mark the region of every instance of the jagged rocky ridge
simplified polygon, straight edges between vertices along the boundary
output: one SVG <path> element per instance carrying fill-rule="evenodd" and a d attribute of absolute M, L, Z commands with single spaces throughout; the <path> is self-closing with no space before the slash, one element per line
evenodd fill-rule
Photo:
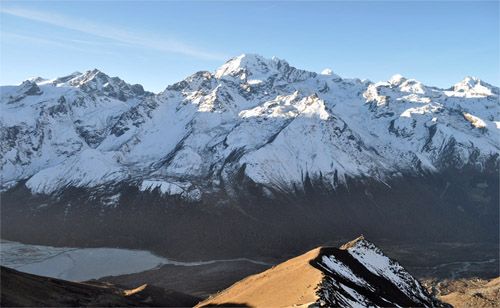
<path fill-rule="evenodd" d="M 446 305 L 433 298 L 420 283 L 397 262 L 389 258 L 377 247 L 372 243 L 361 237 L 344 245 L 340 249 L 334 248 L 325 248 L 321 250 L 320 254 L 311 264 L 323 272 L 324 277 L 317 291 L 318 303 L 323 306 L 352 307 L 358 305 L 369 307 L 408 306 L 423 307 L 446 307 Z"/>
<path fill-rule="evenodd" d="M 338 248 L 332 247 L 321 247 L 279 264 L 266 271 L 241 280 L 229 288 L 220 292 L 200 303 L 197 307 L 220 306 L 273 307 L 281 306 L 326 307 L 449 307 L 428 293 L 422 285 L 397 262 L 389 258 L 377 247 L 362 236 Z"/>

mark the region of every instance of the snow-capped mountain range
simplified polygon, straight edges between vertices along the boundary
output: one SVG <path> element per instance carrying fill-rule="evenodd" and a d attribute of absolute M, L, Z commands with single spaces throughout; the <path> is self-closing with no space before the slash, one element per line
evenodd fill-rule
<path fill-rule="evenodd" d="M 264 191 L 300 187 L 306 177 L 319 178 L 333 188 L 346 182 L 346 178 L 370 178 L 382 182 L 406 174 L 434 173 L 451 166 L 459 168 L 467 165 L 482 170 L 492 161 L 498 167 L 500 144 L 499 88 L 473 77 L 468 77 L 447 89 L 427 86 L 416 80 L 396 75 L 385 82 L 341 78 L 328 69 L 319 74 L 295 68 L 282 59 L 267 59 L 257 55 L 245 54 L 229 60 L 214 72 L 198 72 L 156 94 L 145 91 L 141 85 L 131 85 L 116 77 L 110 77 L 96 69 L 55 79 L 31 78 L 19 86 L 1 86 L 0 161 L 2 172 L 2 191 L 23 182 L 34 194 L 52 194 L 69 187 L 97 188 L 124 183 L 135 186 L 142 191 L 157 191 L 165 195 L 178 195 L 188 200 L 201 200 L 205 194 L 223 189 L 230 194 L 232 179 L 242 175 L 263 187 Z"/>

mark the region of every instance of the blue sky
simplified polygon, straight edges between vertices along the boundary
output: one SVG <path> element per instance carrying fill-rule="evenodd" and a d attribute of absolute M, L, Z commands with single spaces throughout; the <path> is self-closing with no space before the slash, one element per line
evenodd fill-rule
<path fill-rule="evenodd" d="M 0 6 L 0 34 L 1 52 L 0 84 L 16 84 L 32 76 L 52 78 L 79 71 L 97 68 L 113 76 L 118 76 L 129 82 L 143 84 L 147 90 L 159 91 L 199 70 L 214 70 L 231 57 L 244 53 L 257 53 L 267 57 L 275 56 L 287 60 L 292 66 L 318 72 L 328 67 L 341 76 L 365 78 L 375 81 L 386 80 L 396 73 L 422 81 L 426 84 L 447 87 L 471 74 L 495 85 L 500 85 L 499 58 L 499 2 L 459 1 L 428 2 L 416 1 L 394 2 L 340 2 L 284 1 L 276 2 L 254 1 L 245 2 L 213 1 L 109 1 L 1 1 Z"/>

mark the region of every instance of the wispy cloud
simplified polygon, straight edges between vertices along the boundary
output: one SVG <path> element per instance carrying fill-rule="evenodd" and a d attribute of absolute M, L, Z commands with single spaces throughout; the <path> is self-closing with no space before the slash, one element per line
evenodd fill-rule
<path fill-rule="evenodd" d="M 79 47 L 74 44 L 70 44 L 69 45 L 70 41 L 64 40 L 58 40 L 28 35 L 23 34 L 6 32 L 2 31 L 0 34 L 0 38 L 7 39 L 21 40 L 30 43 L 47 45 L 55 47 L 60 48 L 75 50 L 82 52 L 112 55 L 117 55 L 115 52 L 107 51 L 101 48 L 97 49 L 92 49 Z"/>
<path fill-rule="evenodd" d="M 205 51 L 193 46 L 175 39 L 168 39 L 131 31 L 111 25 L 107 24 L 98 23 L 91 21 L 48 12 L 12 7 L 11 8 L 1 7 L 0 13 L 14 16 L 55 26 L 80 32 L 126 44 L 130 46 L 156 50 L 160 51 L 176 53 L 203 59 L 222 60 L 229 58 L 222 54 Z"/>

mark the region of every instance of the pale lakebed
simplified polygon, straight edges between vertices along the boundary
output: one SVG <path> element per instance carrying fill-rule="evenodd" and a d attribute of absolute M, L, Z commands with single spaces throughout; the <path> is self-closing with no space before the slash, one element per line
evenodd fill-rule
<path fill-rule="evenodd" d="M 244 258 L 221 260 L 214 260 L 194 262 L 188 262 L 174 261 L 154 254 L 148 251 L 113 248 L 79 248 L 32 245 L 9 241 L 1 240 L 0 247 L 0 264 L 23 272 L 50 277 L 76 281 L 82 281 L 104 277 L 136 273 L 158 268 L 164 265 L 187 266 L 196 266 L 222 262 L 249 262 L 259 264 L 268 265 L 267 263 Z"/>

